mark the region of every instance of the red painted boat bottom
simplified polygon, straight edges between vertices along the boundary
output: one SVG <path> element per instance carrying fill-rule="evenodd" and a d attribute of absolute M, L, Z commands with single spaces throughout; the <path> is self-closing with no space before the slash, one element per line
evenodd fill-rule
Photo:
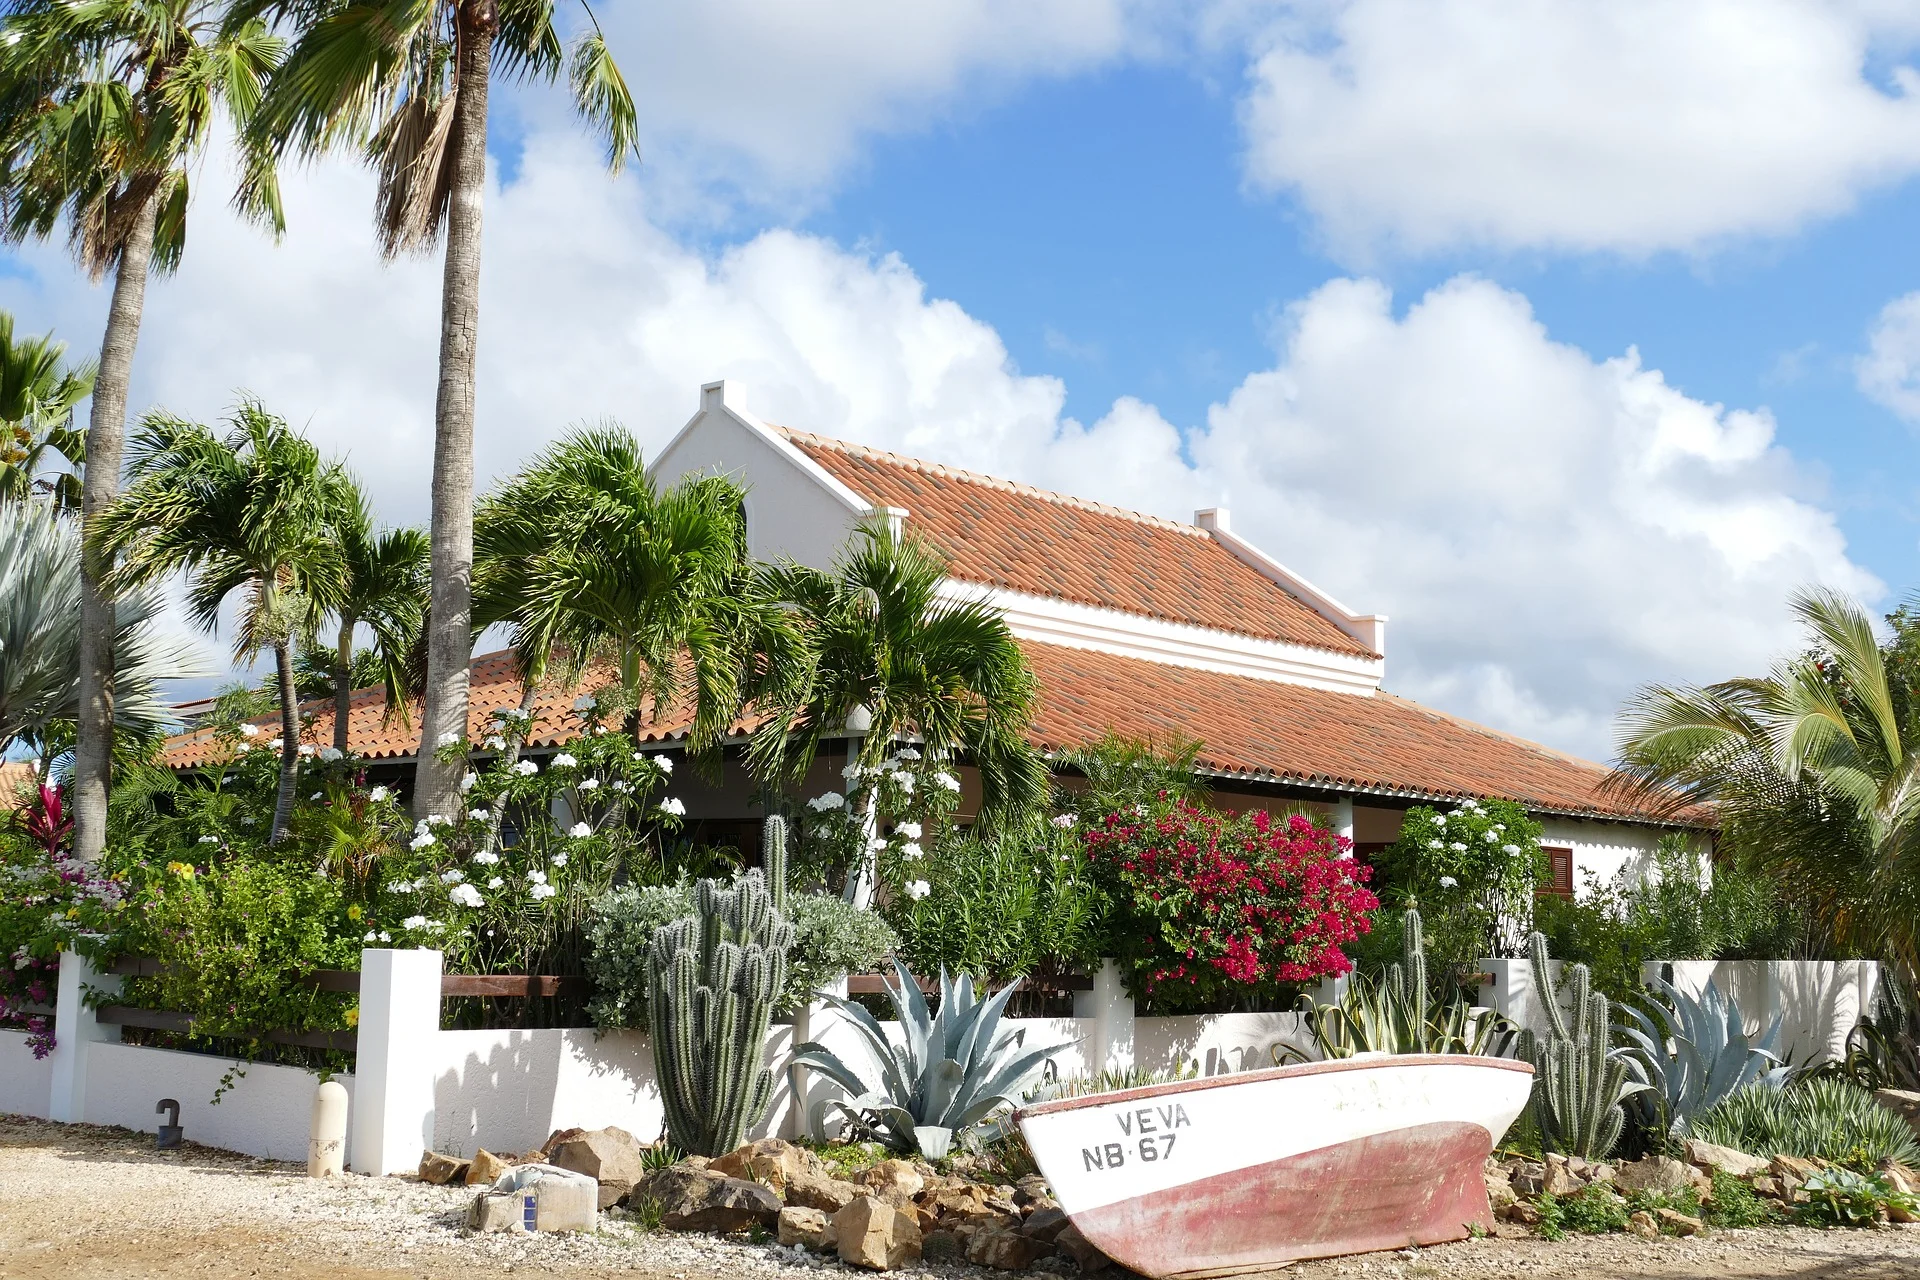
<path fill-rule="evenodd" d="M 1074 1225 L 1109 1257 L 1146 1276 L 1205 1278 L 1253 1273 L 1298 1260 L 1439 1243 L 1467 1238 L 1470 1227 L 1491 1228 L 1491 1214 L 1482 1171 L 1493 1139 L 1481 1125 L 1442 1121 L 1370 1136 L 1155 1192 L 1073 1215 Z"/>

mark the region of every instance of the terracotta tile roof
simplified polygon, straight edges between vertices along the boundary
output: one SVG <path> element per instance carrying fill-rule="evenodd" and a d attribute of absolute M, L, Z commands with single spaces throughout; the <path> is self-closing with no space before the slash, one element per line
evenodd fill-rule
<path fill-rule="evenodd" d="M 908 508 L 909 522 L 948 557 L 954 578 L 1131 613 L 1358 656 L 1374 656 L 1370 650 L 1271 579 L 1236 557 L 1203 529 L 786 428 L 775 428 L 822 468 L 870 503 Z"/>

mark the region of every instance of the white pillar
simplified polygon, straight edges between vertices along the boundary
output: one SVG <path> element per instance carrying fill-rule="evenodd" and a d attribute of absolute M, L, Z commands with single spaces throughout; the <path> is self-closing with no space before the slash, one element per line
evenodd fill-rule
<path fill-rule="evenodd" d="M 55 1044 L 49 1058 L 51 1070 L 48 1117 L 56 1122 L 79 1123 L 86 1120 L 86 1080 L 90 1045 L 97 1043 L 118 1043 L 121 1028 L 98 1023 L 93 1010 L 84 1003 L 87 986 L 118 985 L 118 979 L 99 973 L 88 960 L 76 953 L 63 951 L 59 961 L 55 1023 Z"/>
<path fill-rule="evenodd" d="M 814 1106 L 842 1091 L 829 1080 L 803 1067 L 788 1065 L 787 1074 L 791 1104 L 783 1122 L 781 1136 L 789 1138 L 809 1137 L 823 1141 L 826 1134 L 814 1132 L 811 1115 Z M 830 1041 L 841 1020 L 840 1011 L 817 998 L 794 1013 L 793 1046 L 810 1041 L 825 1044 Z M 845 999 L 848 995 L 848 980 L 843 974 L 821 991 Z"/>
<path fill-rule="evenodd" d="M 378 1176 L 416 1169 L 431 1140 L 434 1116 L 433 1052 L 439 1031 L 443 954 L 436 950 L 367 949 L 361 952 L 361 983 L 354 1098 L 350 1121 L 353 1172 Z"/>
<path fill-rule="evenodd" d="M 1074 993 L 1074 1016 L 1078 1019 L 1091 1019 L 1094 1025 L 1085 1042 L 1085 1054 L 1089 1072 L 1124 1071 L 1134 1065 L 1136 1008 L 1123 983 L 1117 961 L 1107 957 L 1093 976 L 1093 990 Z"/>
<path fill-rule="evenodd" d="M 1354 807 L 1353 796 L 1343 794 L 1335 803 L 1333 811 L 1333 824 L 1335 833 L 1347 842 L 1348 849 L 1345 856 L 1351 857 L 1354 838 Z"/>

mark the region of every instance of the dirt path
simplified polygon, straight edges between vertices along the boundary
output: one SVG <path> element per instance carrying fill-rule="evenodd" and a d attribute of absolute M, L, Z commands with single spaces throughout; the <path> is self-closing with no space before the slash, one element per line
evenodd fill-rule
<path fill-rule="evenodd" d="M 622 1277 L 631 1280 L 784 1280 L 850 1270 L 802 1255 L 702 1237 L 641 1234 L 617 1222 L 594 1237 L 468 1237 L 458 1228 L 468 1193 L 397 1178 L 312 1182 L 298 1168 L 196 1147 L 156 1154 L 146 1134 L 0 1117 L 0 1280 L 392 1280 L 400 1276 L 448 1280 L 506 1272 L 526 1280 Z M 1322 1280 L 1334 1276 L 1498 1280 L 1920 1280 L 1920 1228 L 1871 1231 L 1778 1230 L 1717 1233 L 1696 1239 L 1648 1242 L 1622 1236 L 1580 1238 L 1557 1244 L 1536 1240 L 1482 1240 L 1431 1249 L 1310 1263 L 1285 1272 L 1289 1280 Z M 979 1280 L 998 1274 L 970 1268 L 939 1268 L 900 1276 Z"/>

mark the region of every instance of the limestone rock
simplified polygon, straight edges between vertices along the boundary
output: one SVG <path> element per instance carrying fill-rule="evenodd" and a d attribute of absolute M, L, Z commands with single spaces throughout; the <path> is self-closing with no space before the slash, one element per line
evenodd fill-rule
<path fill-rule="evenodd" d="M 465 1174 L 464 1181 L 468 1186 L 492 1186 L 515 1162 L 512 1157 L 497 1155 L 482 1148 L 477 1152 Z"/>
<path fill-rule="evenodd" d="M 1920 1092 L 1891 1089 L 1881 1089 L 1875 1091 L 1875 1100 L 1882 1107 L 1902 1117 L 1917 1136 L 1920 1136 Z"/>
<path fill-rule="evenodd" d="M 1519 1195 L 1525 1196 L 1538 1195 L 1544 1190 L 1546 1169 L 1544 1163 L 1526 1160 L 1521 1160 L 1513 1163 L 1508 1170 L 1508 1176 L 1513 1190 Z"/>
<path fill-rule="evenodd" d="M 1610 1183 L 1614 1181 L 1616 1171 L 1613 1165 L 1603 1162 L 1593 1164 L 1588 1167 L 1584 1175 L 1589 1185 L 1596 1183 Z"/>
<path fill-rule="evenodd" d="M 989 1197 L 986 1189 L 978 1185 L 958 1180 L 952 1180 L 937 1187 L 922 1192 L 918 1199 L 919 1204 L 932 1212 L 936 1219 L 959 1221 L 986 1211 Z"/>
<path fill-rule="evenodd" d="M 1654 1217 L 1662 1228 L 1681 1236 L 1692 1236 L 1702 1230 L 1704 1225 L 1701 1219 L 1666 1208 L 1659 1208 L 1654 1211 Z"/>
<path fill-rule="evenodd" d="M 1056 1206 L 1037 1210 L 1026 1217 L 1020 1229 L 1023 1235 L 1051 1245 L 1069 1224 L 1069 1219 L 1063 1210 Z"/>
<path fill-rule="evenodd" d="M 780 1211 L 777 1224 L 777 1239 L 781 1245 L 789 1247 L 800 1246 L 816 1252 L 826 1252 L 834 1249 L 834 1236 L 832 1223 L 824 1212 L 813 1208 L 789 1206 Z"/>
<path fill-rule="evenodd" d="M 1536 1206 L 1525 1201 L 1516 1201 L 1507 1208 L 1507 1219 L 1529 1227 L 1536 1226 L 1541 1222 L 1542 1216 Z"/>
<path fill-rule="evenodd" d="M 903 1207 L 919 1195 L 926 1185 L 926 1178 L 910 1161 L 895 1159 L 879 1162 L 860 1173 L 855 1181 L 871 1195 L 893 1207 Z"/>
<path fill-rule="evenodd" d="M 872 1194 L 859 1196 L 833 1216 L 832 1224 L 839 1256 L 843 1262 L 875 1270 L 891 1270 L 922 1257 L 922 1235 L 912 1217 Z"/>
<path fill-rule="evenodd" d="M 1569 1196 L 1578 1192 L 1585 1184 L 1571 1166 L 1565 1157 L 1550 1154 L 1546 1159 L 1543 1181 L 1543 1192 L 1559 1197 Z"/>
<path fill-rule="evenodd" d="M 1013 1198 L 1015 1202 L 1023 1207 L 1043 1199 L 1051 1200 L 1050 1189 L 1044 1177 L 1036 1173 L 1022 1178 L 1015 1184 Z"/>
<path fill-rule="evenodd" d="M 418 1168 L 418 1176 L 421 1181 L 436 1185 L 444 1185 L 464 1179 L 469 1167 L 469 1161 L 427 1150 L 422 1156 Z"/>
<path fill-rule="evenodd" d="M 1646 1191 L 1676 1191 L 1693 1185 L 1693 1169 L 1685 1163 L 1662 1156 L 1650 1155 L 1639 1160 L 1621 1164 L 1615 1172 L 1614 1183 L 1623 1192 Z"/>
<path fill-rule="evenodd" d="M 508 1232 L 524 1232 L 524 1198 L 518 1194 L 488 1190 L 480 1193 L 470 1205 L 467 1216 L 467 1225 L 470 1230 L 479 1233 Z"/>
<path fill-rule="evenodd" d="M 594 1178 L 599 1186 L 599 1209 L 609 1208 L 627 1197 L 635 1184 L 645 1176 L 642 1145 L 629 1133 L 615 1126 L 588 1131 L 575 1131 L 575 1136 L 563 1138 L 551 1146 L 546 1163 Z"/>
<path fill-rule="evenodd" d="M 779 1139 L 770 1138 L 748 1144 L 714 1160 L 708 1167 L 714 1173 L 763 1183 L 777 1195 L 786 1198 L 789 1187 L 799 1182 L 831 1181 L 831 1173 L 823 1161 L 811 1151 Z"/>
<path fill-rule="evenodd" d="M 1024 1271 L 1040 1258 L 1046 1256 L 1052 1251 L 1049 1246 L 1016 1232 L 1004 1231 L 976 1233 L 968 1242 L 967 1257 L 970 1262 L 997 1270 Z"/>
<path fill-rule="evenodd" d="M 684 1163 L 651 1172 L 635 1186 L 635 1194 L 654 1201 L 660 1206 L 662 1225 L 672 1230 L 728 1234 L 756 1226 L 773 1231 L 777 1226 L 782 1206 L 778 1197 L 765 1187 L 743 1180 L 730 1178 Z"/>
<path fill-rule="evenodd" d="M 1506 1208 L 1516 1202 L 1518 1196 L 1504 1172 L 1490 1171 L 1483 1175 L 1491 1209 L 1496 1218 L 1502 1215 Z"/>
<path fill-rule="evenodd" d="M 825 1175 L 817 1177 L 804 1175 L 786 1185 L 784 1197 L 788 1205 L 818 1209 L 830 1216 L 863 1193 L 863 1189 L 855 1184 Z"/>
<path fill-rule="evenodd" d="M 1629 1233 L 1644 1239 L 1658 1239 L 1661 1234 L 1659 1227 L 1650 1213 L 1643 1210 L 1632 1213 L 1628 1219 L 1626 1229 Z"/>
<path fill-rule="evenodd" d="M 547 1158 L 560 1143 L 583 1136 L 587 1131 L 576 1126 L 554 1130 L 542 1145 L 529 1155 L 528 1162 L 547 1162 Z"/>
<path fill-rule="evenodd" d="M 1112 1267 L 1112 1261 L 1083 1235 L 1076 1226 L 1068 1225 L 1055 1240 L 1055 1247 L 1061 1255 L 1071 1259 L 1082 1273 L 1092 1273 Z"/>
<path fill-rule="evenodd" d="M 1766 1158 L 1753 1156 L 1734 1149 L 1690 1138 L 1684 1145 L 1687 1162 L 1704 1169 L 1718 1169 L 1736 1177 L 1744 1178 L 1767 1172 L 1770 1163 Z"/>
<path fill-rule="evenodd" d="M 1775 1198 L 1780 1198 L 1785 1194 L 1779 1181 L 1770 1175 L 1758 1175 L 1751 1180 L 1751 1185 L 1756 1194 L 1766 1197 Z"/>

